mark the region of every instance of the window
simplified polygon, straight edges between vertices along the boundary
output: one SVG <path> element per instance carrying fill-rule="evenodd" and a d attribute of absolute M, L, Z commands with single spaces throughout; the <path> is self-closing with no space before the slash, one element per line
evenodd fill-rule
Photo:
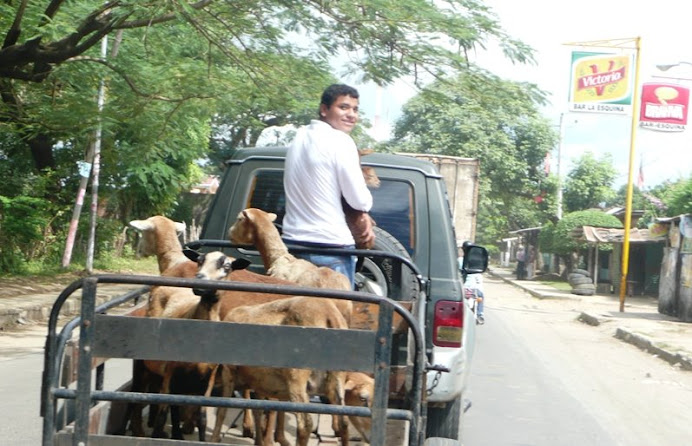
<path fill-rule="evenodd" d="M 410 255 L 414 255 L 415 244 L 413 192 L 410 185 L 405 182 L 380 178 L 381 184 L 379 188 L 371 190 L 374 202 L 373 208 L 370 213 L 378 226 L 393 236 L 406 248 Z M 277 214 L 276 224 L 280 227 L 285 213 L 285 198 L 283 188 L 283 170 L 256 170 L 246 207 L 253 207 Z"/>

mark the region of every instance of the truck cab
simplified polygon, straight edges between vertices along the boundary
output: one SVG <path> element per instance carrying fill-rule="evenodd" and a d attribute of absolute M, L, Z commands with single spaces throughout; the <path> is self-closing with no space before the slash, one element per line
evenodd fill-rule
<path fill-rule="evenodd" d="M 377 241 L 372 251 L 387 251 L 410 259 L 416 269 L 392 267 L 391 259 L 365 256 L 356 277 L 357 289 L 385 296 L 421 309 L 418 316 L 424 329 L 425 347 L 428 360 L 426 437 L 441 437 L 460 440 L 465 406 L 463 402 L 475 343 L 475 318 L 464 298 L 462 274 L 457 266 L 457 238 L 444 179 L 431 162 L 404 155 L 375 153 L 362 157 L 361 164 L 375 168 L 381 186 L 372 189 L 374 204 L 370 214 L 376 222 Z M 285 198 L 283 190 L 283 170 L 286 147 L 238 149 L 228 161 L 222 181 L 206 217 L 200 239 L 226 240 L 228 230 L 241 210 L 252 207 L 277 214 L 276 224 L 280 231 L 285 211 Z M 249 258 L 255 270 L 262 271 L 262 262 L 257 252 L 246 248 L 230 248 L 231 256 Z M 481 247 L 472 247 L 481 258 L 480 265 L 471 266 L 474 272 L 482 272 L 487 264 L 487 251 Z M 392 362 L 405 362 L 407 357 L 403 355 L 393 355 Z M 400 342 L 405 348 L 406 340 Z"/>

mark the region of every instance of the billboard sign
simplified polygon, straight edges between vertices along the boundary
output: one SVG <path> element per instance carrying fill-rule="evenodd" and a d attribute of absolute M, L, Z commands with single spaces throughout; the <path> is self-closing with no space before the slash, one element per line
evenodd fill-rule
<path fill-rule="evenodd" d="M 569 96 L 569 111 L 600 113 L 623 114 L 629 113 L 632 107 L 633 75 L 632 77 L 633 55 L 614 54 L 574 51 L 572 55 L 572 63 Z"/>
<path fill-rule="evenodd" d="M 683 131 L 686 129 L 689 104 L 689 89 L 685 86 L 664 83 L 650 82 L 642 85 L 642 96 L 640 111 L 640 127 L 657 131 L 676 132 Z"/>

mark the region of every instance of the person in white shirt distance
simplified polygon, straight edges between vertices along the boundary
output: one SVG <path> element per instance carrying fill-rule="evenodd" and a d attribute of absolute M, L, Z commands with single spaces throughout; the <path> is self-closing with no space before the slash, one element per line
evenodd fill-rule
<path fill-rule="evenodd" d="M 323 91 L 319 108 L 319 118 L 300 128 L 287 152 L 284 175 L 284 186 L 286 197 L 286 211 L 283 223 L 283 239 L 288 246 L 331 247 L 355 249 L 355 240 L 347 224 L 341 201 L 342 197 L 356 211 L 368 212 L 372 206 L 373 200 L 362 174 L 357 148 L 350 134 L 358 121 L 359 94 L 355 88 L 341 84 L 333 84 Z M 326 266 L 344 274 L 354 283 L 356 258 L 352 256 L 325 255 L 297 253 L 294 254 L 320 266 Z M 375 237 L 370 219 L 366 217 L 362 223 L 362 240 L 373 241 Z"/>

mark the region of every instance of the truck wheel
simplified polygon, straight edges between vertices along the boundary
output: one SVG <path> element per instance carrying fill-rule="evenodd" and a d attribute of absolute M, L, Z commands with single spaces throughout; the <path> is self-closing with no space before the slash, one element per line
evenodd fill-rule
<path fill-rule="evenodd" d="M 396 279 L 394 268 L 396 262 L 392 259 L 374 257 L 364 259 L 360 268 L 356 273 L 356 282 L 358 290 L 392 298 L 396 300 L 406 301 L 415 300 L 418 296 L 420 291 L 419 283 L 414 272 L 404 265 L 402 269 L 402 289 L 400 289 Z M 405 247 L 393 236 L 375 225 L 374 230 L 376 237 L 373 250 L 383 251 L 399 255 L 405 258 L 411 259 Z"/>
<path fill-rule="evenodd" d="M 461 441 L 462 435 L 463 419 L 464 413 L 462 409 L 462 398 L 460 396 L 453 401 L 449 402 L 443 407 L 428 407 L 427 411 L 426 434 L 426 438 L 433 437 L 441 437 Z"/>

